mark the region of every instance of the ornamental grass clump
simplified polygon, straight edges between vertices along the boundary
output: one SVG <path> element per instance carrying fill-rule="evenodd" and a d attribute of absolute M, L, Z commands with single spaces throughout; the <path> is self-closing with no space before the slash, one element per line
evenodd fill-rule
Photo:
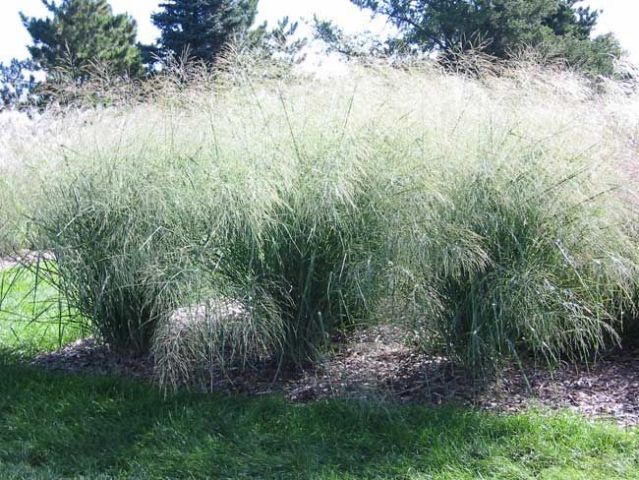
<path fill-rule="evenodd" d="M 0 178 L 0 257 L 12 254 L 16 246 L 15 225 L 15 207 L 12 200 L 10 187 L 6 184 L 6 180 Z"/>
<path fill-rule="evenodd" d="M 102 339 L 116 349 L 144 353 L 148 351 L 157 324 L 178 307 L 186 294 L 188 281 L 194 269 L 191 255 L 204 231 L 199 231 L 188 201 L 191 187 L 186 181 L 185 172 L 150 162 L 143 164 L 121 157 L 89 159 L 76 169 L 68 168 L 43 190 L 44 200 L 34 219 L 38 248 L 51 252 L 55 259 L 54 265 L 45 272 L 51 281 L 55 282 L 73 308 L 90 321 Z"/>
<path fill-rule="evenodd" d="M 210 296 L 182 311 L 183 320 L 176 325 L 171 319 L 157 331 L 153 350 L 162 384 L 173 387 L 186 382 L 206 383 L 210 376 L 210 369 L 231 366 L 253 366 L 258 362 L 273 361 L 281 367 L 300 366 L 314 360 L 330 346 L 336 334 L 368 321 L 370 314 L 385 294 L 381 287 L 380 265 L 385 260 L 386 230 L 391 225 L 385 221 L 380 185 L 380 172 L 374 172 L 372 159 L 365 158 L 360 139 L 348 136 L 344 128 L 344 110 L 330 111 L 324 106 L 326 116 L 309 118 L 306 111 L 297 118 L 285 103 L 270 106 L 270 123 L 259 139 L 247 138 L 255 152 L 265 152 L 265 158 L 234 156 L 208 165 L 216 175 L 201 190 L 201 205 L 208 213 L 202 217 L 213 237 L 200 251 L 204 273 L 210 280 Z M 276 159 L 267 158 L 276 151 Z M 236 134 L 248 128 L 245 124 Z"/>
<path fill-rule="evenodd" d="M 436 307 L 428 309 L 429 316 L 423 320 L 424 333 L 434 335 L 452 356 L 476 373 L 486 373 L 510 359 L 520 360 L 531 356 L 547 362 L 556 362 L 561 359 L 588 360 L 605 346 L 617 343 L 622 311 L 633 310 L 633 293 L 637 280 L 636 248 L 624 224 L 624 206 L 616 196 L 616 189 L 598 190 L 603 186 L 591 176 L 605 172 L 573 171 L 554 168 L 548 159 L 527 155 L 502 162 L 489 160 L 448 177 L 438 190 L 438 195 L 421 199 L 422 205 L 427 211 L 413 226 L 412 270 L 428 289 L 426 297 Z"/>
<path fill-rule="evenodd" d="M 277 188 L 278 196 L 258 234 L 250 237 L 252 244 L 247 244 L 245 236 L 237 236 L 231 241 L 227 255 L 220 260 L 219 271 L 232 286 L 243 282 L 239 275 L 248 275 L 250 288 L 267 296 L 269 304 L 276 305 L 282 328 L 282 333 L 277 354 L 282 360 L 299 365 L 314 358 L 319 351 L 328 344 L 335 333 L 359 321 L 366 321 L 368 307 L 376 303 L 379 292 L 377 273 L 384 246 L 383 230 L 388 226 L 383 224 L 380 213 L 375 210 L 375 180 L 368 180 L 361 171 L 348 169 L 346 159 L 330 159 L 331 165 L 322 158 L 314 158 L 295 167 L 301 169 L 288 185 Z"/>
<path fill-rule="evenodd" d="M 160 382 L 165 388 L 173 388 L 186 383 L 207 387 L 215 372 L 231 367 L 252 367 L 261 362 L 275 363 L 281 368 L 298 367 L 313 361 L 330 346 L 336 333 L 343 332 L 369 320 L 369 316 L 381 296 L 378 264 L 382 255 L 384 241 L 380 233 L 380 221 L 368 202 L 372 201 L 370 192 L 359 183 L 327 184 L 307 171 L 300 183 L 292 183 L 289 192 L 281 191 L 260 224 L 226 232 L 216 243 L 215 249 L 203 251 L 210 269 L 203 270 L 212 280 L 212 296 L 204 302 L 184 309 L 164 323 L 156 333 L 153 350 Z"/>

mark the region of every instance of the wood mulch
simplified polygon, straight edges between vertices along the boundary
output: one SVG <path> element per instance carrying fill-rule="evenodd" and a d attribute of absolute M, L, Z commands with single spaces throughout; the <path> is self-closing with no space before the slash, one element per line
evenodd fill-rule
<path fill-rule="evenodd" d="M 461 404 L 499 412 L 518 412 L 533 406 L 555 409 L 571 409 L 590 418 L 608 418 L 623 426 L 639 425 L 639 349 L 613 354 L 589 366 L 560 365 L 553 370 L 532 367 L 508 368 L 494 381 L 479 385 L 460 369 L 454 367 L 446 358 L 430 356 L 408 346 L 400 329 L 386 326 L 373 328 L 355 335 L 342 344 L 342 349 L 302 372 L 278 372 L 276 364 L 265 364 L 257 369 L 228 371 L 225 376 L 212 377 L 204 389 L 256 395 L 279 393 L 294 403 L 335 397 L 423 404 Z M 108 347 L 88 339 L 74 343 L 57 352 L 41 354 L 32 362 L 37 366 L 66 372 L 105 375 L 122 375 L 146 381 L 154 381 L 153 359 L 114 354 Z"/>
<path fill-rule="evenodd" d="M 115 353 L 109 346 L 96 341 L 92 336 L 69 344 L 57 351 L 38 354 L 31 362 L 35 366 L 41 367 L 50 370 L 76 374 L 109 375 L 123 376 L 145 381 L 153 379 L 153 362 L 151 358 Z"/>

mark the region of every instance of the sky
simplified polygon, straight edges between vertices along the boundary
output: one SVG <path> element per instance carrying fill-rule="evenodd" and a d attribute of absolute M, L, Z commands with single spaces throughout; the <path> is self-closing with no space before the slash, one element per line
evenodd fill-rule
<path fill-rule="evenodd" d="M 366 30 L 381 32 L 388 28 L 381 18 L 371 19 L 369 14 L 361 11 L 348 0 L 259 0 L 258 22 L 267 21 L 273 25 L 281 17 L 288 16 L 293 20 L 301 18 L 311 19 L 315 13 L 321 18 L 333 20 L 347 32 L 353 34 Z M 13 58 L 24 58 L 28 56 L 27 46 L 30 42 L 30 38 L 20 21 L 19 12 L 23 12 L 28 16 L 42 16 L 47 13 L 40 0 L 0 0 L 0 62 L 6 62 Z M 636 24 L 639 17 L 639 0 L 586 0 L 582 3 L 604 11 L 600 18 L 597 33 L 614 32 L 634 61 L 639 63 L 639 29 Z M 139 40 L 144 43 L 152 43 L 159 34 L 150 21 L 151 12 L 158 10 L 159 0 L 109 0 L 116 13 L 127 12 L 138 21 Z"/>

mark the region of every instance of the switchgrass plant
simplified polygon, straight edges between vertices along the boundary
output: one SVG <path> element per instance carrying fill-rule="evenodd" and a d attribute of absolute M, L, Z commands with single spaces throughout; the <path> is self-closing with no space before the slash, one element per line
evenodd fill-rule
<path fill-rule="evenodd" d="M 142 353 L 148 351 L 157 323 L 164 320 L 180 303 L 186 294 L 185 289 L 193 270 L 192 252 L 206 233 L 197 223 L 199 219 L 191 207 L 186 173 L 169 164 L 158 165 L 146 158 L 140 163 L 137 159 L 114 157 L 109 153 L 105 158 L 93 158 L 94 163 L 82 163 L 78 171 L 71 167 L 64 169 L 60 176 L 52 174 L 51 183 L 44 186 L 42 193 L 46 199 L 35 213 L 34 222 L 38 236 L 36 240 L 39 249 L 50 251 L 56 259 L 52 269 L 44 269 L 44 274 L 57 285 L 69 302 L 84 316 L 91 319 L 99 335 L 114 348 Z"/>
<path fill-rule="evenodd" d="M 47 179 L 34 221 L 40 248 L 52 251 L 57 261 L 56 277 L 72 303 L 94 322 L 103 339 L 117 347 L 146 352 L 158 324 L 170 321 L 171 314 L 179 307 L 237 300 L 246 311 L 241 336 L 228 334 L 221 343 L 212 335 L 207 348 L 224 345 L 223 351 L 242 352 L 243 363 L 254 349 L 242 339 L 250 338 L 284 362 L 301 363 L 313 358 L 335 331 L 358 318 L 369 301 L 365 294 L 373 283 L 371 266 L 384 238 L 377 229 L 386 228 L 373 208 L 376 180 L 346 138 L 347 111 L 319 120 L 300 134 L 294 124 L 309 118 L 297 118 L 275 86 L 270 86 L 271 118 L 247 116 L 261 99 L 255 92 L 248 103 L 234 101 L 239 92 L 252 87 L 212 85 L 220 89 L 209 104 L 183 95 L 168 102 L 164 99 L 142 110 L 157 121 L 147 129 L 137 125 L 140 108 L 126 114 L 109 115 L 109 120 L 120 119 L 136 130 L 136 138 L 121 129 L 109 147 L 102 136 L 99 147 L 65 147 L 65 162 Z M 105 128 L 101 119 L 95 128 Z"/>
<path fill-rule="evenodd" d="M 205 250 L 213 281 L 212 289 L 217 296 L 203 304 L 179 313 L 180 322 L 170 321 L 156 333 L 154 354 L 166 367 L 159 372 L 173 386 L 185 379 L 175 373 L 190 371 L 184 365 L 220 366 L 254 361 L 275 357 L 280 364 L 299 366 L 314 359 L 328 346 L 336 333 L 352 327 L 358 322 L 365 322 L 381 296 L 380 259 L 384 257 L 386 222 L 378 209 L 376 178 L 365 184 L 366 174 L 358 169 L 351 171 L 345 166 L 349 159 L 317 156 L 310 161 L 299 159 L 290 172 L 294 177 L 271 186 L 276 198 L 269 209 L 242 229 L 223 231 L 219 222 L 209 227 L 219 235 L 214 241 L 215 248 Z"/>
<path fill-rule="evenodd" d="M 410 198 L 416 204 L 422 204 L 426 211 L 412 223 L 414 245 L 409 249 L 413 271 L 428 289 L 423 295 L 431 305 L 424 320 L 422 334 L 434 333 L 449 353 L 478 374 L 500 365 L 506 359 L 533 355 L 549 363 L 565 358 L 586 361 L 607 345 L 618 343 L 623 311 L 634 314 L 634 293 L 637 275 L 635 245 L 627 229 L 624 207 L 610 190 L 602 190 L 590 177 L 594 172 L 561 170 L 545 165 L 546 159 L 527 155 L 488 160 L 484 164 L 447 178 L 438 190 L 438 196 Z"/>
<path fill-rule="evenodd" d="M 156 334 L 154 353 L 161 365 L 160 376 L 173 386 L 181 382 L 189 369 L 184 365 L 212 365 L 245 364 L 270 357 L 282 364 L 299 366 L 312 360 L 328 346 L 336 333 L 365 321 L 381 295 L 380 260 L 385 257 L 386 229 L 391 226 L 385 221 L 381 198 L 380 175 L 358 153 L 359 141 L 347 137 L 346 124 L 348 112 L 343 110 L 321 119 L 295 116 L 278 90 L 272 98 L 280 103 L 280 109 L 272 109 L 268 127 L 261 126 L 264 137 L 256 142 L 256 150 L 267 158 L 250 158 L 246 163 L 235 156 L 214 163 L 215 178 L 204 191 L 205 197 L 200 204 L 207 204 L 208 229 L 214 236 L 202 253 L 212 280 L 213 300 L 182 312 L 187 322 L 178 322 L 177 331 L 172 321 Z M 301 136 L 294 123 L 300 121 L 312 123 Z M 349 99 L 337 99 L 332 102 L 344 101 L 347 108 Z M 228 303 L 235 305 L 232 312 L 228 312 Z"/>
<path fill-rule="evenodd" d="M 15 238 L 14 231 L 13 219 L 10 213 L 12 209 L 11 195 L 8 187 L 2 179 L 0 179 L 0 257 L 5 256 L 11 253 L 15 247 L 14 242 Z"/>
<path fill-rule="evenodd" d="M 0 258 L 14 254 L 17 250 L 27 248 L 26 235 L 27 224 L 22 203 L 29 200 L 30 183 L 28 179 L 28 173 L 22 170 L 22 159 L 28 157 L 24 147 L 34 140 L 30 126 L 31 123 L 26 115 L 14 112 L 3 112 L 0 116 Z"/>
<path fill-rule="evenodd" d="M 143 352 L 153 349 L 161 377 L 166 384 L 177 385 L 194 372 L 237 362 L 244 365 L 267 357 L 300 365 L 330 345 L 334 333 L 382 317 L 387 321 L 406 321 L 420 333 L 426 348 L 442 348 L 477 371 L 511 356 L 532 353 L 544 358 L 585 357 L 618 340 L 621 317 L 632 318 L 636 243 L 630 227 L 635 217 L 634 170 L 637 116 L 626 105 L 637 96 L 612 84 L 596 92 L 570 72 L 540 72 L 533 66 L 470 78 L 446 74 L 431 66 L 353 68 L 338 80 L 320 80 L 302 76 L 282 80 L 240 67 L 215 77 L 203 75 L 190 82 L 166 82 L 147 102 L 59 116 L 25 159 L 37 187 L 30 212 L 36 246 L 54 253 L 59 286 L 109 343 Z"/>

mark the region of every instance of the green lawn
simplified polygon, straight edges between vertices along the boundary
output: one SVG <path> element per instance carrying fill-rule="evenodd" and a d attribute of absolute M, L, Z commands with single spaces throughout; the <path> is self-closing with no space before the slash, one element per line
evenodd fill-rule
<path fill-rule="evenodd" d="M 50 350 L 58 348 L 62 345 L 81 337 L 84 333 L 81 322 L 69 322 L 69 313 L 55 287 L 47 283 L 36 271 L 32 271 L 22 268 L 14 268 L 0 273 L 0 349 L 10 349 L 28 353 L 32 353 L 38 350 Z"/>
<path fill-rule="evenodd" d="M 575 416 L 531 412 L 515 416 L 495 415 L 468 409 L 364 404 L 348 401 L 323 401 L 295 406 L 276 396 L 253 398 L 184 394 L 164 399 L 154 387 L 122 379 L 46 373 L 24 365 L 11 354 L 0 354 L 0 479 L 118 478 L 137 479 L 209 478 L 218 479 L 474 479 L 481 478 L 526 479 L 590 479 L 639 478 L 639 430 L 622 430 L 609 424 L 591 424 Z M 24 274 L 4 298 L 5 312 L 0 317 L 4 323 L 0 343 L 6 346 L 26 345 L 43 349 L 54 347 L 59 336 L 50 310 L 40 316 L 45 326 L 26 321 L 33 306 L 24 300 L 33 295 L 33 277 Z M 42 298 L 55 298 L 55 292 L 50 289 Z"/>
<path fill-rule="evenodd" d="M 341 479 L 386 478 L 408 479 L 543 478 L 581 478 L 586 479 L 639 478 L 639 439 L 636 431 L 624 431 L 612 426 L 594 425 L 568 415 L 545 416 L 536 412 L 515 416 L 498 416 L 461 409 L 363 405 L 345 401 L 325 401 L 293 406 L 276 397 L 249 398 L 186 394 L 165 400 L 152 388 L 118 379 L 54 375 L 11 364 L 8 360 L 2 367 L 0 387 L 0 470 L 5 478 L 206 478 Z"/>

